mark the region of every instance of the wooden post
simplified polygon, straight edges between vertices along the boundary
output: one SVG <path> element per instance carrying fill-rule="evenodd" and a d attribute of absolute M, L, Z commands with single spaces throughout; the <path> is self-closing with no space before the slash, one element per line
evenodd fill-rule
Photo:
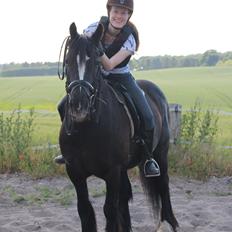
<path fill-rule="evenodd" d="M 175 143 L 177 140 L 180 133 L 181 119 L 181 114 L 182 106 L 178 104 L 169 104 L 170 122 L 169 124 L 170 128 L 170 141 L 171 143 Z"/>

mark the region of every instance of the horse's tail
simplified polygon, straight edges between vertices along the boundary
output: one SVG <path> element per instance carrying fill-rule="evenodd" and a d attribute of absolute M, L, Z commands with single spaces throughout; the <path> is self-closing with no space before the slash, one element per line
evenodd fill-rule
<path fill-rule="evenodd" d="M 178 225 L 178 223 L 173 213 L 170 197 L 169 187 L 168 164 L 169 136 L 170 136 L 169 125 L 169 112 L 167 100 L 161 90 L 154 84 L 150 82 L 146 81 L 140 81 L 139 84 L 150 98 L 150 99 L 156 106 L 153 110 L 157 109 L 162 117 L 162 126 L 160 134 L 153 135 L 157 139 L 156 143 L 154 142 L 155 149 L 152 155 L 159 165 L 160 169 L 160 176 L 157 177 L 147 178 L 144 175 L 144 171 L 143 162 L 139 165 L 140 173 L 140 177 L 143 187 L 144 191 L 148 198 L 152 207 L 155 219 L 163 221 L 167 221 L 172 227 L 175 232 Z"/>
<path fill-rule="evenodd" d="M 141 165 L 139 165 L 140 178 L 145 195 L 146 193 L 147 199 L 152 207 L 153 210 L 152 211 L 154 215 L 154 217 L 159 217 L 160 207 L 161 209 L 160 195 L 159 190 L 160 192 L 160 178 L 146 178 L 144 174 L 144 168 L 143 164 Z"/>
<path fill-rule="evenodd" d="M 156 107 L 162 118 L 161 131 L 161 135 L 154 135 L 155 141 L 153 142 L 155 147 L 153 154 L 154 159 L 157 161 L 160 167 L 161 176 L 152 178 L 146 178 L 144 175 L 144 164 L 143 162 L 139 165 L 141 184 L 142 182 L 143 189 L 153 209 L 154 217 L 159 217 L 162 204 L 161 199 L 165 191 L 167 191 L 166 186 L 164 188 L 164 184 L 168 183 L 167 166 L 167 157 L 169 145 L 169 115 L 168 104 L 165 97 L 163 93 L 158 86 L 153 83 L 149 81 L 142 80 L 138 82 L 141 88 L 145 91 L 147 95 Z"/>
<path fill-rule="evenodd" d="M 169 186 L 168 165 L 167 156 L 169 144 L 168 140 L 165 144 L 158 144 L 153 154 L 157 162 L 159 163 L 161 175 L 158 177 L 146 178 L 144 174 L 144 169 L 143 165 L 139 165 L 140 173 L 140 177 L 143 188 L 153 210 L 152 210 L 155 220 L 163 222 L 163 221 L 167 221 L 172 227 L 175 232 L 178 225 L 178 223 L 174 215 L 172 208 L 170 197 Z"/>

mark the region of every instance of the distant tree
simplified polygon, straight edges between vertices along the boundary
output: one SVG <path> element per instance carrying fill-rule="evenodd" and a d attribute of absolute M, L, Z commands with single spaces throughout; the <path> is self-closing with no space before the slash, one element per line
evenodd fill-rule
<path fill-rule="evenodd" d="M 232 59 L 232 50 L 224 53 L 220 53 L 215 50 L 209 50 L 202 54 L 196 54 L 185 56 L 172 56 L 168 55 L 162 56 L 144 56 L 137 59 L 132 59 L 129 65 L 132 70 L 144 70 L 157 69 L 179 67 L 193 67 L 200 66 L 205 65 L 203 66 L 226 65 L 231 65 Z M 26 62 L 22 63 L 16 63 L 12 62 L 7 64 L 0 64 L 0 76 L 4 77 L 5 76 L 24 76 L 47 75 L 57 75 L 58 62 L 36 62 L 30 63 Z"/>
<path fill-rule="evenodd" d="M 217 63 L 220 59 L 220 53 L 219 53 L 215 50 L 208 50 L 203 54 L 202 59 L 202 60 L 201 64 L 205 66 L 213 66 L 217 64 Z"/>
<path fill-rule="evenodd" d="M 217 66 L 232 66 L 232 59 L 228 59 L 230 60 L 223 60 L 225 61 L 222 60 L 217 63 Z"/>
<path fill-rule="evenodd" d="M 182 57 L 182 63 L 181 67 L 192 67 L 199 66 L 200 63 L 199 56 L 195 55 L 188 55 L 190 56 L 186 56 Z"/>
<path fill-rule="evenodd" d="M 228 60 L 232 60 L 232 52 L 226 52 L 222 54 L 222 58 L 223 62 Z"/>
<path fill-rule="evenodd" d="M 153 60 L 153 67 L 154 69 L 158 69 L 162 68 L 162 60 L 161 56 L 156 56 L 158 57 L 154 57 Z"/>
<path fill-rule="evenodd" d="M 25 67 L 30 67 L 30 64 L 28 62 L 24 62 L 23 64 L 22 62 L 22 67 L 27 68 Z"/>

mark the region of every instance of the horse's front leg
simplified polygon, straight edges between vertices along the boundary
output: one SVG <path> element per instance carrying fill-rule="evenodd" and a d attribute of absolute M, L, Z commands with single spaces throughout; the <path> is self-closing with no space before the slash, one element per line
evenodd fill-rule
<path fill-rule="evenodd" d="M 119 167 L 117 167 L 109 172 L 105 178 L 104 178 L 106 182 L 106 198 L 104 206 L 104 212 L 106 219 L 106 232 L 119 232 L 123 231 L 122 227 L 121 227 L 119 211 L 119 203 L 120 183 L 120 176 L 121 172 Z"/>
<path fill-rule="evenodd" d="M 89 200 L 88 188 L 87 187 L 86 178 L 81 178 L 77 171 L 75 171 L 76 168 L 69 165 L 66 166 L 66 167 L 68 175 L 75 187 L 75 188 L 77 195 L 77 207 L 81 222 L 82 230 L 82 232 L 97 232 L 96 221 L 95 214 L 92 206 Z"/>

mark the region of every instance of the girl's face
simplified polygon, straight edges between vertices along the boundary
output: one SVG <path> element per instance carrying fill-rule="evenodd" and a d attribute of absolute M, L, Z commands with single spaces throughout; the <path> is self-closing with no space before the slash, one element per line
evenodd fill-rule
<path fill-rule="evenodd" d="M 121 29 L 124 25 L 125 26 L 131 14 L 130 14 L 129 10 L 121 7 L 113 6 L 112 6 L 109 13 L 109 18 L 111 25 L 115 28 Z"/>

